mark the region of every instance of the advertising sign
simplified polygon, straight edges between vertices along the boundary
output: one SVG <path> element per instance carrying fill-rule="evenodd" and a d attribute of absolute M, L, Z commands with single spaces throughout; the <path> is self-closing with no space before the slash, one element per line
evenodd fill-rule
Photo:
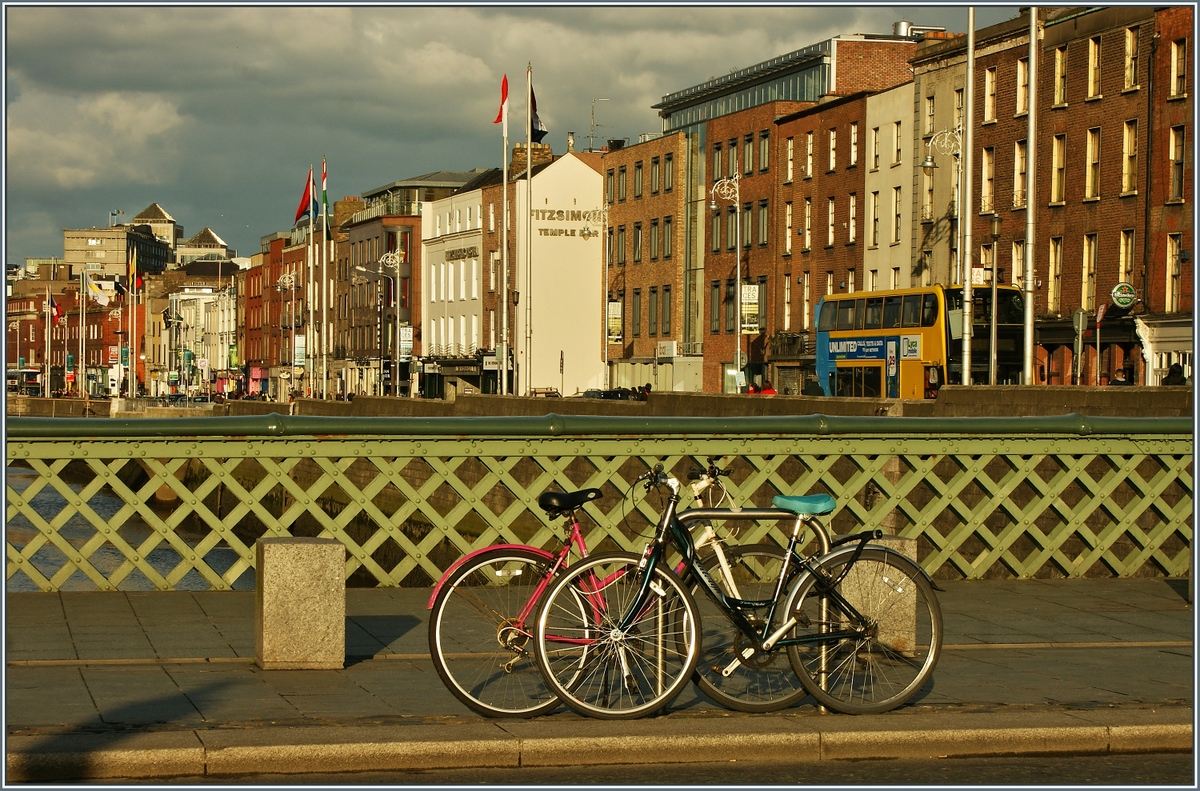
<path fill-rule="evenodd" d="M 754 335 L 759 333 L 759 286 L 755 284 L 742 284 L 741 289 L 741 314 L 742 322 L 741 333 Z"/>
<path fill-rule="evenodd" d="M 1125 282 L 1121 282 L 1114 287 L 1111 293 L 1112 303 L 1119 308 L 1128 308 L 1132 306 L 1136 299 L 1136 289 L 1129 283 Z"/>

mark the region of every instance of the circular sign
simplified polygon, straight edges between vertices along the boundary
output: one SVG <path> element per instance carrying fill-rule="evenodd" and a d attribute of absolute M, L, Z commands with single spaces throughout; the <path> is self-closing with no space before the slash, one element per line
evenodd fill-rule
<path fill-rule="evenodd" d="M 1136 289 L 1129 283 L 1125 282 L 1121 282 L 1114 287 L 1111 293 L 1111 297 L 1114 305 L 1121 308 L 1127 308 L 1133 305 L 1136 299 Z"/>

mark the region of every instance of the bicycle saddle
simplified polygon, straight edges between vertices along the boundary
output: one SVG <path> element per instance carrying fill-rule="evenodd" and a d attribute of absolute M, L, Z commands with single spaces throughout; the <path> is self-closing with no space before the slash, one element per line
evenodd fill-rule
<path fill-rule="evenodd" d="M 836 507 L 836 501 L 830 496 L 826 494 L 818 495 L 796 496 L 775 496 L 772 501 L 772 506 L 800 515 L 821 515 L 831 513 Z"/>
<path fill-rule="evenodd" d="M 600 489 L 590 488 L 569 493 L 565 492 L 549 491 L 542 493 L 538 499 L 538 505 L 550 514 L 573 511 L 586 503 L 600 498 L 602 494 Z"/>

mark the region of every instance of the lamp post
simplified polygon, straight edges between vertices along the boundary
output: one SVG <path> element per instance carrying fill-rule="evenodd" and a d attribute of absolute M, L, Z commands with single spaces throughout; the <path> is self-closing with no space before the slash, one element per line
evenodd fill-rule
<path fill-rule="evenodd" d="M 933 172 L 938 166 L 934 157 L 934 151 L 943 156 L 953 156 L 955 168 L 954 183 L 954 197 L 953 202 L 955 214 L 954 245 L 955 282 L 962 282 L 961 259 L 959 237 L 962 227 L 961 186 L 962 164 L 962 146 L 961 125 L 951 129 L 943 129 L 932 135 L 926 144 L 927 150 L 926 157 L 918 166 L 929 178 L 933 179 Z"/>
<path fill-rule="evenodd" d="M 992 246 L 991 297 L 989 336 L 989 385 L 997 385 L 997 326 L 998 292 L 997 288 L 998 260 L 998 241 L 1001 235 L 1002 220 L 998 213 L 993 213 L 990 222 L 990 231 L 993 242 Z"/>
<path fill-rule="evenodd" d="M 742 282 L 741 265 L 742 243 L 740 187 L 740 175 L 735 172 L 732 176 L 716 181 L 710 191 L 709 210 L 715 213 L 718 209 L 717 197 L 726 202 L 732 202 L 735 209 L 735 229 L 736 281 L 737 285 L 736 300 L 736 314 L 735 379 L 739 393 L 741 383 L 737 381 L 736 377 L 742 375 L 742 315 L 741 292 Z"/>
<path fill-rule="evenodd" d="M 293 378 L 295 367 L 295 325 L 294 306 L 295 278 L 291 272 L 286 272 L 280 276 L 277 282 L 277 290 L 280 294 L 286 289 L 289 293 L 289 312 L 288 317 L 291 330 L 291 343 L 288 355 L 288 364 L 291 369 L 288 373 L 289 389 L 294 386 Z M 283 328 L 281 323 L 280 327 L 282 340 L 282 332 Z"/>
<path fill-rule="evenodd" d="M 400 282 L 400 267 L 404 260 L 404 256 L 398 251 L 391 251 L 383 254 L 378 262 L 381 275 L 383 269 L 390 269 L 395 275 L 389 278 L 391 286 L 393 317 L 393 347 L 392 392 L 394 396 L 400 395 L 399 379 L 400 365 L 400 340 L 399 297 L 398 286 Z"/>
<path fill-rule="evenodd" d="M 377 308 L 378 312 L 377 341 L 379 349 L 379 375 L 377 380 L 378 394 L 383 396 L 383 362 L 384 358 L 383 309 L 383 295 L 376 286 Z M 355 266 L 356 274 L 352 275 L 352 285 L 358 285 L 368 282 L 377 282 L 384 279 L 391 281 L 391 276 L 360 266 Z"/>

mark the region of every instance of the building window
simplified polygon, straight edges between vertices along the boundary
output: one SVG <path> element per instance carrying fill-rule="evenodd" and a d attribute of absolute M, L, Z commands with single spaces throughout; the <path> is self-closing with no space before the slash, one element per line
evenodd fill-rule
<path fill-rule="evenodd" d="M 669 192 L 673 190 L 673 154 L 669 153 L 664 156 L 663 165 L 663 177 L 664 191 Z"/>
<path fill-rule="evenodd" d="M 782 328 L 784 332 L 789 332 L 791 328 L 791 307 L 790 303 L 791 299 L 791 273 L 786 271 L 783 275 L 782 285 L 783 289 L 783 307 Z"/>
<path fill-rule="evenodd" d="M 650 224 L 649 245 L 649 257 L 651 261 L 657 260 L 659 256 L 659 250 L 660 238 L 659 234 L 660 228 L 658 219 L 653 219 Z"/>
<path fill-rule="evenodd" d="M 741 238 L 742 248 L 750 248 L 752 243 L 753 230 L 752 221 L 752 204 L 748 202 L 742 206 Z"/>
<path fill-rule="evenodd" d="M 631 332 L 634 338 L 641 336 L 641 289 L 634 289 L 632 297 L 631 316 Z"/>
<path fill-rule="evenodd" d="M 995 174 L 995 153 L 993 147 L 985 147 L 982 152 L 981 165 L 980 213 L 991 213 L 995 210 L 994 196 Z"/>
<path fill-rule="evenodd" d="M 875 127 L 871 130 L 869 143 L 871 152 L 871 170 L 878 170 L 880 162 L 879 145 L 880 131 L 879 127 Z"/>
<path fill-rule="evenodd" d="M 1085 180 L 1085 199 L 1099 198 L 1100 168 L 1100 127 L 1087 129 L 1086 146 L 1086 158 L 1087 168 Z"/>
<path fill-rule="evenodd" d="M 786 140 L 786 170 L 785 183 L 792 183 L 794 174 L 794 138 L 789 136 Z"/>
<path fill-rule="evenodd" d="M 1135 251 L 1134 247 L 1135 233 L 1132 229 L 1121 230 L 1119 258 L 1118 282 L 1131 282 L 1133 270 Z"/>
<path fill-rule="evenodd" d="M 959 88 L 954 91 L 954 121 L 956 129 L 962 129 L 965 117 L 965 94 L 964 89 Z"/>
<path fill-rule="evenodd" d="M 635 222 L 633 226 L 633 262 L 636 264 L 642 261 L 642 222 Z"/>
<path fill-rule="evenodd" d="M 737 138 L 728 141 L 727 162 L 727 177 L 731 178 L 738 174 L 738 157 Z"/>
<path fill-rule="evenodd" d="M 1138 39 L 1140 28 L 1136 27 L 1126 28 L 1125 35 L 1124 76 L 1124 86 L 1126 90 L 1137 88 L 1139 84 L 1138 77 L 1139 44 Z"/>
<path fill-rule="evenodd" d="M 1063 45 L 1056 48 L 1054 54 L 1054 87 L 1053 104 L 1058 105 L 1065 105 L 1067 101 L 1066 89 L 1067 85 L 1067 46 Z"/>
<path fill-rule="evenodd" d="M 889 288 L 894 290 L 901 288 L 900 267 L 892 267 L 890 275 L 890 283 Z"/>
<path fill-rule="evenodd" d="M 803 245 L 802 249 L 807 251 L 811 249 L 812 206 L 811 198 L 806 197 L 804 205 Z"/>
<path fill-rule="evenodd" d="M 935 96 L 926 96 L 924 102 L 924 125 L 923 134 L 928 135 L 932 135 L 936 129 L 935 124 Z"/>
<path fill-rule="evenodd" d="M 722 143 L 714 143 L 713 148 L 712 177 L 714 182 L 720 180 L 722 176 Z"/>
<path fill-rule="evenodd" d="M 805 178 L 811 178 L 813 174 L 813 132 L 810 131 L 806 133 L 806 151 L 805 174 Z"/>
<path fill-rule="evenodd" d="M 1180 301 L 1182 281 L 1182 262 L 1181 258 L 1183 237 L 1181 233 L 1169 233 L 1167 237 L 1167 261 L 1165 303 L 1165 311 L 1170 312 L 1178 312 L 1180 308 Z"/>
<path fill-rule="evenodd" d="M 1027 194 L 1027 149 L 1025 140 L 1018 140 L 1014 145 L 1014 175 L 1013 208 L 1021 208 L 1026 206 Z"/>
<path fill-rule="evenodd" d="M 902 219 L 902 209 L 903 203 L 900 185 L 893 187 L 893 228 L 892 243 L 899 243 L 901 239 Z"/>
<path fill-rule="evenodd" d="M 720 244 L 722 223 L 722 218 L 720 212 L 713 214 L 711 225 L 711 253 L 719 253 L 721 248 Z"/>
<path fill-rule="evenodd" d="M 760 171 L 764 171 L 768 170 L 769 162 L 770 140 L 768 131 L 761 131 L 759 138 L 759 167 Z"/>
<path fill-rule="evenodd" d="M 846 285 L 846 293 L 854 293 L 856 289 L 855 276 L 855 269 L 849 268 L 846 272 L 846 277 L 845 281 Z"/>
<path fill-rule="evenodd" d="M 848 242 L 853 244 L 856 240 L 857 206 L 857 193 L 850 193 L 848 197 L 849 202 L 848 207 L 849 211 L 848 230 Z"/>
<path fill-rule="evenodd" d="M 754 139 L 753 135 L 746 135 L 744 139 L 743 148 L 743 169 L 745 174 L 750 174 L 753 170 L 753 147 Z"/>
<path fill-rule="evenodd" d="M 784 255 L 790 255 L 792 251 L 792 244 L 791 233 L 793 221 L 793 205 L 791 201 L 785 203 L 784 221 L 785 227 L 783 236 L 784 242 Z"/>
<path fill-rule="evenodd" d="M 934 201 L 933 178 L 932 174 L 923 172 L 921 176 L 922 180 L 922 187 L 921 218 L 921 222 L 932 222 L 934 219 Z"/>
<path fill-rule="evenodd" d="M 995 66 L 985 69 L 984 90 L 983 115 L 984 122 L 992 121 L 996 120 L 996 84 L 997 68 Z"/>
<path fill-rule="evenodd" d="M 1169 88 L 1169 96 L 1174 97 L 1186 96 L 1187 62 L 1187 56 L 1188 50 L 1186 37 L 1171 42 L 1171 72 Z"/>
<path fill-rule="evenodd" d="M 665 337 L 669 337 L 671 333 L 672 315 L 671 285 L 663 285 L 661 291 L 661 308 L 660 312 L 661 320 L 661 334 Z"/>
<path fill-rule="evenodd" d="M 619 225 L 617 231 L 616 258 L 616 264 L 620 266 L 626 264 L 626 227 L 623 225 Z"/>
<path fill-rule="evenodd" d="M 634 195 L 635 199 L 641 199 L 643 192 L 643 165 L 642 161 L 635 162 L 634 173 Z"/>
<path fill-rule="evenodd" d="M 802 277 L 802 325 L 804 330 L 809 330 L 811 323 L 811 274 L 806 271 Z"/>
<path fill-rule="evenodd" d="M 827 246 L 831 246 L 834 244 L 835 226 L 835 207 L 836 199 L 833 197 L 828 198 L 827 215 Z"/>
<path fill-rule="evenodd" d="M 726 236 L 726 249 L 729 251 L 734 251 L 737 245 L 739 228 L 738 227 L 737 220 L 739 207 L 731 206 L 727 209 L 725 234 Z"/>
<path fill-rule="evenodd" d="M 1185 132 L 1183 126 L 1175 126 L 1170 129 L 1169 151 L 1171 162 L 1171 178 L 1169 200 L 1182 201 L 1184 197 L 1184 150 Z"/>
<path fill-rule="evenodd" d="M 858 158 L 858 123 L 853 121 L 850 125 L 849 156 L 849 166 L 856 166 Z"/>
<path fill-rule="evenodd" d="M 720 282 L 714 279 L 710 286 L 710 334 L 718 334 L 720 331 L 721 302 L 720 295 Z"/>
<path fill-rule="evenodd" d="M 1137 128 L 1138 124 L 1136 118 L 1125 122 L 1124 126 L 1122 160 L 1122 194 L 1135 194 L 1137 190 Z"/>
<path fill-rule="evenodd" d="M 648 305 L 648 335 L 653 337 L 657 335 L 658 331 L 658 316 L 659 300 L 658 287 L 654 286 L 649 288 Z"/>
<path fill-rule="evenodd" d="M 1015 285 L 1023 283 L 1025 264 L 1024 239 L 1013 240 L 1010 260 L 1012 270 L 1010 282 Z"/>
<path fill-rule="evenodd" d="M 768 200 L 761 200 L 758 205 L 758 245 L 765 246 L 768 242 L 768 225 L 769 223 Z"/>
<path fill-rule="evenodd" d="M 893 139 L 894 143 L 893 158 L 893 164 L 899 164 L 902 160 L 903 143 L 902 128 L 902 121 L 895 121 L 893 125 Z"/>
<path fill-rule="evenodd" d="M 825 274 L 826 286 L 825 294 L 830 295 L 834 293 L 834 272 L 831 270 L 827 270 Z"/>
<path fill-rule="evenodd" d="M 1089 40 L 1087 97 L 1092 98 L 1098 98 L 1101 94 L 1101 39 L 1099 35 Z"/>
<path fill-rule="evenodd" d="M 672 216 L 667 216 L 663 218 L 662 245 L 662 252 L 663 258 L 670 258 L 672 255 L 673 239 L 673 220 Z"/>
<path fill-rule="evenodd" d="M 659 157 L 653 157 L 651 163 L 651 186 L 650 188 L 651 194 L 658 194 L 660 190 L 660 179 L 661 173 Z"/>
<path fill-rule="evenodd" d="M 1028 113 L 1029 69 L 1028 58 L 1020 58 L 1017 62 L 1017 81 L 1015 102 L 1017 115 Z"/>
<path fill-rule="evenodd" d="M 726 281 L 725 296 L 725 332 L 732 333 L 736 331 L 736 318 L 738 302 L 737 283 L 733 278 Z"/>
<path fill-rule="evenodd" d="M 1082 281 L 1081 306 L 1086 310 L 1091 311 L 1096 308 L 1096 254 L 1097 234 L 1084 234 L 1083 242 Z"/>
<path fill-rule="evenodd" d="M 627 185 L 626 166 L 623 165 L 619 167 L 618 172 L 617 185 L 618 193 L 617 197 L 619 202 L 625 202 L 627 195 Z"/>
<path fill-rule="evenodd" d="M 879 198 L 879 191 L 874 191 L 870 194 L 869 203 L 870 223 L 868 241 L 870 247 L 878 247 L 879 243 L 879 219 L 880 215 Z"/>
<path fill-rule="evenodd" d="M 928 286 L 932 285 L 933 254 L 933 250 L 923 250 L 921 254 L 921 285 Z M 877 271 L 873 271 L 872 274 L 877 276 Z M 878 284 L 873 283 L 873 288 Z"/>
<path fill-rule="evenodd" d="M 1050 203 L 1061 203 L 1065 201 L 1065 134 L 1059 134 L 1054 136 L 1052 143 L 1052 162 Z"/>
<path fill-rule="evenodd" d="M 832 171 L 836 169 L 836 157 L 837 133 L 836 128 L 828 130 L 828 155 L 829 161 L 828 170 Z"/>
<path fill-rule="evenodd" d="M 1048 287 L 1047 296 L 1047 310 L 1052 314 L 1060 313 L 1061 293 L 1062 258 L 1062 237 L 1052 237 L 1048 249 L 1047 278 Z"/>

